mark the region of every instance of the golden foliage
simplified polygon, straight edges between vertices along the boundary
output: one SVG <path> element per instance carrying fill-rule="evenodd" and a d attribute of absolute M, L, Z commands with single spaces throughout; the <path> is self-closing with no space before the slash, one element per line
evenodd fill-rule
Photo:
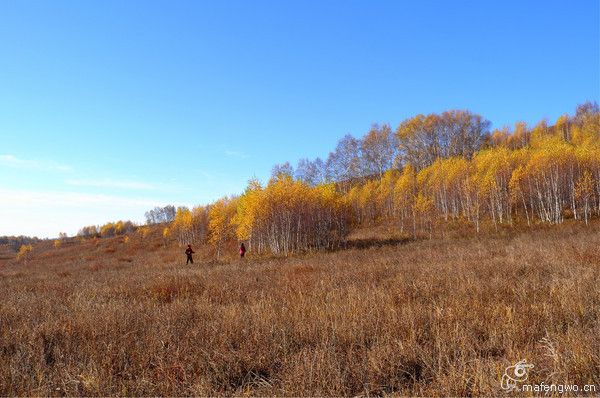
<path fill-rule="evenodd" d="M 19 260 L 23 259 L 26 261 L 29 254 L 33 249 L 33 246 L 30 244 L 23 244 L 25 245 L 21 245 L 17 254 L 17 260 Z"/>
<path fill-rule="evenodd" d="M 217 247 L 217 256 L 220 255 L 222 245 L 225 241 L 235 239 L 235 226 L 232 222 L 237 210 L 237 198 L 222 198 L 209 206 L 208 217 L 209 242 L 213 244 Z"/>
<path fill-rule="evenodd" d="M 452 218 L 464 218 L 472 222 L 479 231 L 480 221 L 491 221 L 494 225 L 512 223 L 516 217 L 524 217 L 529 225 L 535 220 L 551 223 L 561 223 L 566 216 L 587 221 L 593 213 L 600 215 L 600 128 L 596 116 L 587 116 L 579 125 L 563 117 L 551 128 L 543 121 L 529 131 L 523 123 L 517 124 L 517 129 L 511 136 L 497 131 L 493 139 L 498 145 L 475 152 L 471 159 L 461 156 L 437 159 L 416 173 L 411 164 L 405 165 L 393 186 L 393 213 L 388 212 L 391 178 L 373 179 L 353 186 L 346 195 L 358 222 L 367 225 L 379 220 L 397 220 L 404 231 L 406 220 L 412 218 L 415 237 L 420 224 L 418 217 L 425 214 L 425 208 L 430 217 L 443 217 L 446 221 Z M 399 134 L 410 135 L 413 128 L 424 129 L 428 122 L 426 117 L 417 117 L 404 124 Z"/>
<path fill-rule="evenodd" d="M 287 175 L 283 175 L 271 180 L 264 189 L 255 181 L 251 181 L 246 191 L 238 200 L 235 214 L 231 217 L 238 239 L 248 241 L 249 249 L 260 253 L 268 250 L 274 253 L 286 254 L 302 250 L 310 250 L 320 248 L 329 248 L 337 246 L 347 230 L 348 216 L 345 203 L 333 184 L 323 184 L 312 187 Z M 216 222 L 217 227 L 222 224 Z M 212 230 L 213 224 L 209 224 Z"/>

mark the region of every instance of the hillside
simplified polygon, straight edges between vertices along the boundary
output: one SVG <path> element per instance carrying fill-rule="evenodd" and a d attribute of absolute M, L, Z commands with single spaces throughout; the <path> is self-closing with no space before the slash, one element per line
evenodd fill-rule
<path fill-rule="evenodd" d="M 577 223 L 503 234 L 442 238 L 423 241 L 387 241 L 378 246 L 368 231 L 348 249 L 286 258 L 268 256 L 214 260 L 214 247 L 198 248 L 194 266 L 185 266 L 181 247 L 163 245 L 158 228 L 144 238 L 136 234 L 127 241 L 122 237 L 68 242 L 56 249 L 48 242 L 36 244 L 27 261 L 6 260 L 0 267 L 0 320 L 0 395 L 345 395 L 497 396 L 503 393 L 499 383 L 505 368 L 524 358 L 535 365 L 529 380 L 536 383 L 600 384 L 600 225 L 596 220 L 589 226 Z"/>

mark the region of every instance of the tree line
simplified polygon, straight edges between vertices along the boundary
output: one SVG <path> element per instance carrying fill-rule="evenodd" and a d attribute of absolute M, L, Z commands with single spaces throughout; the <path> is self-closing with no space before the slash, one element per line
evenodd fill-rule
<path fill-rule="evenodd" d="M 0 246 L 5 246 L 14 252 L 18 251 L 20 247 L 25 245 L 29 245 L 40 242 L 42 240 L 36 237 L 20 236 L 0 236 Z"/>
<path fill-rule="evenodd" d="M 176 208 L 172 205 L 168 205 L 164 207 L 156 207 L 150 210 L 145 213 L 146 223 L 149 225 L 154 224 L 158 224 L 162 223 L 171 222 L 175 219 L 176 212 Z"/>
<path fill-rule="evenodd" d="M 129 221 L 120 221 L 114 222 L 109 222 L 103 225 L 97 226 L 98 225 L 93 225 L 82 227 L 79 231 L 77 235 L 83 238 L 106 237 L 111 237 L 116 236 L 123 235 L 134 232 L 137 227 L 133 222 Z"/>
<path fill-rule="evenodd" d="M 360 139 L 345 135 L 326 159 L 300 159 L 295 168 L 289 162 L 274 165 L 271 178 L 265 186 L 253 179 L 243 194 L 220 199 L 209 205 L 192 209 L 178 208 L 172 221 L 164 231 L 165 239 L 175 238 L 180 244 L 209 242 L 219 251 L 224 242 L 231 240 L 246 241 L 252 251 L 288 254 L 299 251 L 338 247 L 352 227 L 382 223 L 394 223 L 403 231 L 415 237 L 431 235 L 435 226 L 454 220 L 467 221 L 478 232 L 484 222 L 497 227 L 517 222 L 558 224 L 569 218 L 588 223 L 592 215 L 600 215 L 600 111 L 597 104 L 588 102 L 577 107 L 574 115 L 562 115 L 553 126 L 543 120 L 531 128 L 521 121 L 512 128 L 490 130 L 490 121 L 469 111 L 449 111 L 438 114 L 420 115 L 405 120 L 394 130 L 388 125 L 375 125 Z"/>

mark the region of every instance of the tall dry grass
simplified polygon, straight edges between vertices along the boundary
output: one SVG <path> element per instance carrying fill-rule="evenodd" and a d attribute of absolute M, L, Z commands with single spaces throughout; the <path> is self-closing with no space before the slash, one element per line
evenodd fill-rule
<path fill-rule="evenodd" d="M 186 267 L 180 250 L 134 240 L 127 245 L 117 240 L 68 245 L 60 249 L 37 250 L 26 266 L 14 262 L 0 269 L 0 395 L 219 395 L 346 396 L 365 395 L 494 396 L 502 394 L 500 379 L 505 368 L 524 358 L 535 365 L 529 380 L 535 382 L 600 385 L 600 234 L 597 224 L 589 228 L 576 225 L 499 237 L 444 239 L 308 255 L 302 257 L 208 262 L 200 252 L 196 265 Z"/>

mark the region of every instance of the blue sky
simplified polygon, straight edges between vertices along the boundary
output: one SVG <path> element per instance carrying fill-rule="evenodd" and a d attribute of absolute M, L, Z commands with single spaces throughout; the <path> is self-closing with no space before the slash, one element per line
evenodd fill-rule
<path fill-rule="evenodd" d="M 497 127 L 523 120 L 532 123 L 546 117 L 551 121 L 586 100 L 600 100 L 600 12 L 597 0 L 563 1 L 150 1 L 0 1 L 0 234 L 55 236 L 62 230 L 74 235 L 80 226 L 120 219 L 143 220 L 143 212 L 157 204 L 192 205 L 206 203 L 224 195 L 242 192 L 249 177 L 267 178 L 274 163 L 326 155 L 346 132 L 360 137 L 373 122 L 397 124 L 409 116 L 463 107 L 482 114 Z"/>

